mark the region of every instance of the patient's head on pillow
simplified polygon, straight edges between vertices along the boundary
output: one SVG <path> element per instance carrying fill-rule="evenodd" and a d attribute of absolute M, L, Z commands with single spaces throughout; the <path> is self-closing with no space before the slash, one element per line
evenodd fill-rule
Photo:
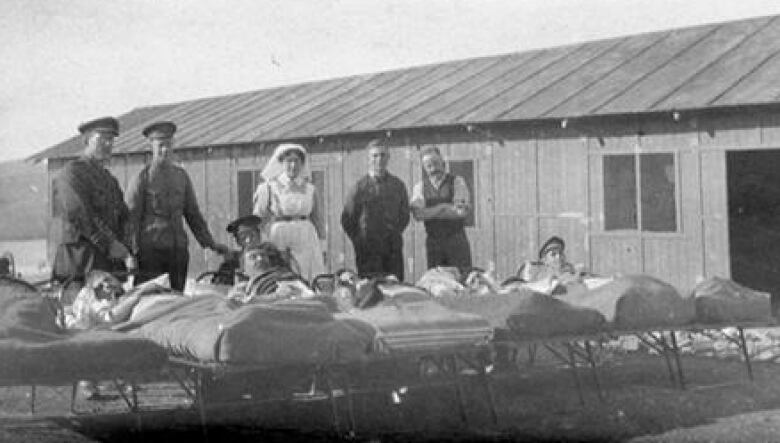
<path fill-rule="evenodd" d="M 97 299 L 102 299 L 113 300 L 121 296 L 124 292 L 122 284 L 117 277 L 105 271 L 99 270 L 93 270 L 88 273 L 85 282 L 85 286 L 93 290 Z"/>
<path fill-rule="evenodd" d="M 263 242 L 256 245 L 249 246 L 243 253 L 243 264 L 244 272 L 250 277 L 260 274 L 268 270 L 281 267 L 288 268 L 289 266 L 282 253 L 273 243 L 267 242 Z"/>

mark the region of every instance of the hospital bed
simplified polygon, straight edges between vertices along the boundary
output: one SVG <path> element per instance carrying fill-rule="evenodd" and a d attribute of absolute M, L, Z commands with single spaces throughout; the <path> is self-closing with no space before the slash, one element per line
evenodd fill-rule
<path fill-rule="evenodd" d="M 135 391 L 129 392 L 118 388 L 125 383 L 131 383 L 143 376 L 159 377 L 167 364 L 167 355 L 164 349 L 150 340 L 144 338 L 111 331 L 87 331 L 75 332 L 63 331 L 57 324 L 57 305 L 53 299 L 42 295 L 38 289 L 29 283 L 3 275 L 0 280 L 0 387 L 30 386 L 29 411 L 35 414 L 37 397 L 36 392 L 38 386 L 71 386 L 70 411 L 74 413 L 78 380 L 99 380 L 112 382 L 130 411 L 135 412 L 140 408 Z"/>

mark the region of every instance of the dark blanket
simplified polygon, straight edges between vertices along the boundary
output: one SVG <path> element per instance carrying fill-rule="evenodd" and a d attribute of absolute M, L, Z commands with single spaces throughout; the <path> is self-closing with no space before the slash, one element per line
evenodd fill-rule
<path fill-rule="evenodd" d="M 168 360 L 164 349 L 148 339 L 110 331 L 84 331 L 73 334 L 64 335 L 49 341 L 32 341 L 17 339 L 0 339 L 0 379 L 19 383 L 42 384 L 47 382 L 56 383 L 70 383 L 80 379 L 105 379 L 117 377 L 129 377 L 132 373 L 160 369 Z"/>
<path fill-rule="evenodd" d="M 4 279 L 0 284 L 0 379 L 5 383 L 69 383 L 82 378 L 94 378 L 122 376 L 135 371 L 142 371 L 160 368 L 168 360 L 164 349 L 147 339 L 109 331 L 89 331 L 69 332 L 63 331 L 57 326 L 55 310 L 51 300 L 40 295 L 36 290 L 21 282 L 10 282 Z"/>
<path fill-rule="evenodd" d="M 578 335 L 595 333 L 606 329 L 606 321 L 603 315 L 596 310 L 572 306 L 561 299 L 519 288 L 511 292 L 484 296 L 475 296 L 443 297 L 438 299 L 442 304 L 455 310 L 477 314 L 489 320 L 492 327 L 510 330 L 515 338 L 543 338 L 564 335 Z"/>
<path fill-rule="evenodd" d="M 560 298 L 575 306 L 594 309 L 603 314 L 613 328 L 626 330 L 638 330 L 657 327 L 686 325 L 693 322 L 695 315 L 692 301 L 683 299 L 674 287 L 656 278 L 645 275 L 624 275 L 616 278 L 611 282 L 592 290 L 585 290 L 568 293 Z"/>
<path fill-rule="evenodd" d="M 370 351 L 374 332 L 367 325 L 338 321 L 334 318 L 332 306 L 317 300 L 294 300 L 252 304 L 238 306 L 218 296 L 207 295 L 193 298 L 184 298 L 179 302 L 162 305 L 157 309 L 150 309 L 130 322 L 116 325 L 116 330 L 133 331 L 163 346 L 175 355 L 202 362 L 217 362 L 239 364 L 279 365 L 294 364 L 315 364 L 338 360 L 350 360 L 364 358 Z"/>
<path fill-rule="evenodd" d="M 57 313 L 54 302 L 42 296 L 33 288 L 23 282 L 4 277 L 0 279 L 0 339 L 7 339 L 11 338 L 39 342 L 53 340 L 62 336 L 56 321 Z"/>
<path fill-rule="evenodd" d="M 692 295 L 694 299 L 697 322 L 703 323 L 726 324 L 735 324 L 741 322 L 772 322 L 772 316 L 770 302 L 770 294 L 753 290 L 743 286 L 731 280 L 715 277 L 700 282 L 694 289 Z"/>

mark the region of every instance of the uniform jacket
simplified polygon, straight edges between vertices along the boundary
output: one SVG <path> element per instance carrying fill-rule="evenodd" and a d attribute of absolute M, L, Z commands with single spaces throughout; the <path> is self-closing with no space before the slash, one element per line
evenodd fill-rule
<path fill-rule="evenodd" d="M 119 183 L 113 175 L 97 161 L 85 158 L 80 158 L 67 164 L 53 182 L 54 218 L 61 226 L 61 235 L 59 243 L 70 244 L 86 241 L 93 245 L 98 253 L 107 255 L 110 244 L 115 240 L 129 244 L 129 211 L 125 204 Z"/>
<path fill-rule="evenodd" d="M 201 247 L 213 247 L 214 241 L 207 224 L 199 208 L 191 181 L 185 170 L 180 166 L 168 163 L 160 166 L 159 170 L 154 171 L 150 164 L 143 168 L 130 183 L 126 192 L 126 200 L 133 229 L 132 242 L 134 253 L 146 248 L 161 249 L 186 249 L 188 241 L 183 222 L 184 218 Z"/>

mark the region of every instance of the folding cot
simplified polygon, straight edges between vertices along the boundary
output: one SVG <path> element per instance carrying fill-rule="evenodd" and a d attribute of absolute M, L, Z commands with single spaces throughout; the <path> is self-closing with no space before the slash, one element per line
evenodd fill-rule
<path fill-rule="evenodd" d="M 455 384 L 459 375 L 467 373 L 487 377 L 484 359 L 493 332 L 488 322 L 478 316 L 450 311 L 430 300 L 428 296 L 413 299 L 396 297 L 372 308 L 345 313 L 337 312 L 332 297 L 260 303 L 236 306 L 219 295 L 202 294 L 151 310 L 143 316 L 116 326 L 117 330 L 132 331 L 163 346 L 171 355 L 170 362 L 186 392 L 191 395 L 204 423 L 208 420 L 208 411 L 228 403 L 262 403 L 272 399 L 308 399 L 305 395 L 291 395 L 301 386 L 283 377 L 280 383 L 287 391 L 274 398 L 263 385 L 271 374 L 300 374 L 312 381 L 312 394 L 321 388 L 325 398 L 329 398 L 334 426 L 339 428 L 341 423 L 337 398 L 343 397 L 348 410 L 351 431 L 357 426 L 353 401 L 355 396 L 368 391 L 371 366 L 379 364 L 418 369 L 421 363 L 427 368 L 425 382 L 434 375 L 440 380 Z M 394 380 L 397 385 L 410 386 L 413 380 L 399 376 Z"/>
<path fill-rule="evenodd" d="M 35 412 L 36 386 L 53 386 L 72 385 L 71 412 L 75 412 L 76 385 L 79 380 L 112 380 L 118 388 L 120 379 L 131 383 L 141 376 L 160 376 L 167 363 L 167 356 L 164 349 L 150 340 L 144 338 L 111 331 L 90 331 L 74 332 L 62 331 L 57 324 L 57 306 L 51 299 L 44 296 L 34 287 L 26 282 L 8 277 L 0 277 L 0 386 L 31 386 L 30 411 Z M 123 389 L 117 389 L 130 410 L 134 412 L 138 410 L 138 400 L 134 390 L 129 396 Z"/>

